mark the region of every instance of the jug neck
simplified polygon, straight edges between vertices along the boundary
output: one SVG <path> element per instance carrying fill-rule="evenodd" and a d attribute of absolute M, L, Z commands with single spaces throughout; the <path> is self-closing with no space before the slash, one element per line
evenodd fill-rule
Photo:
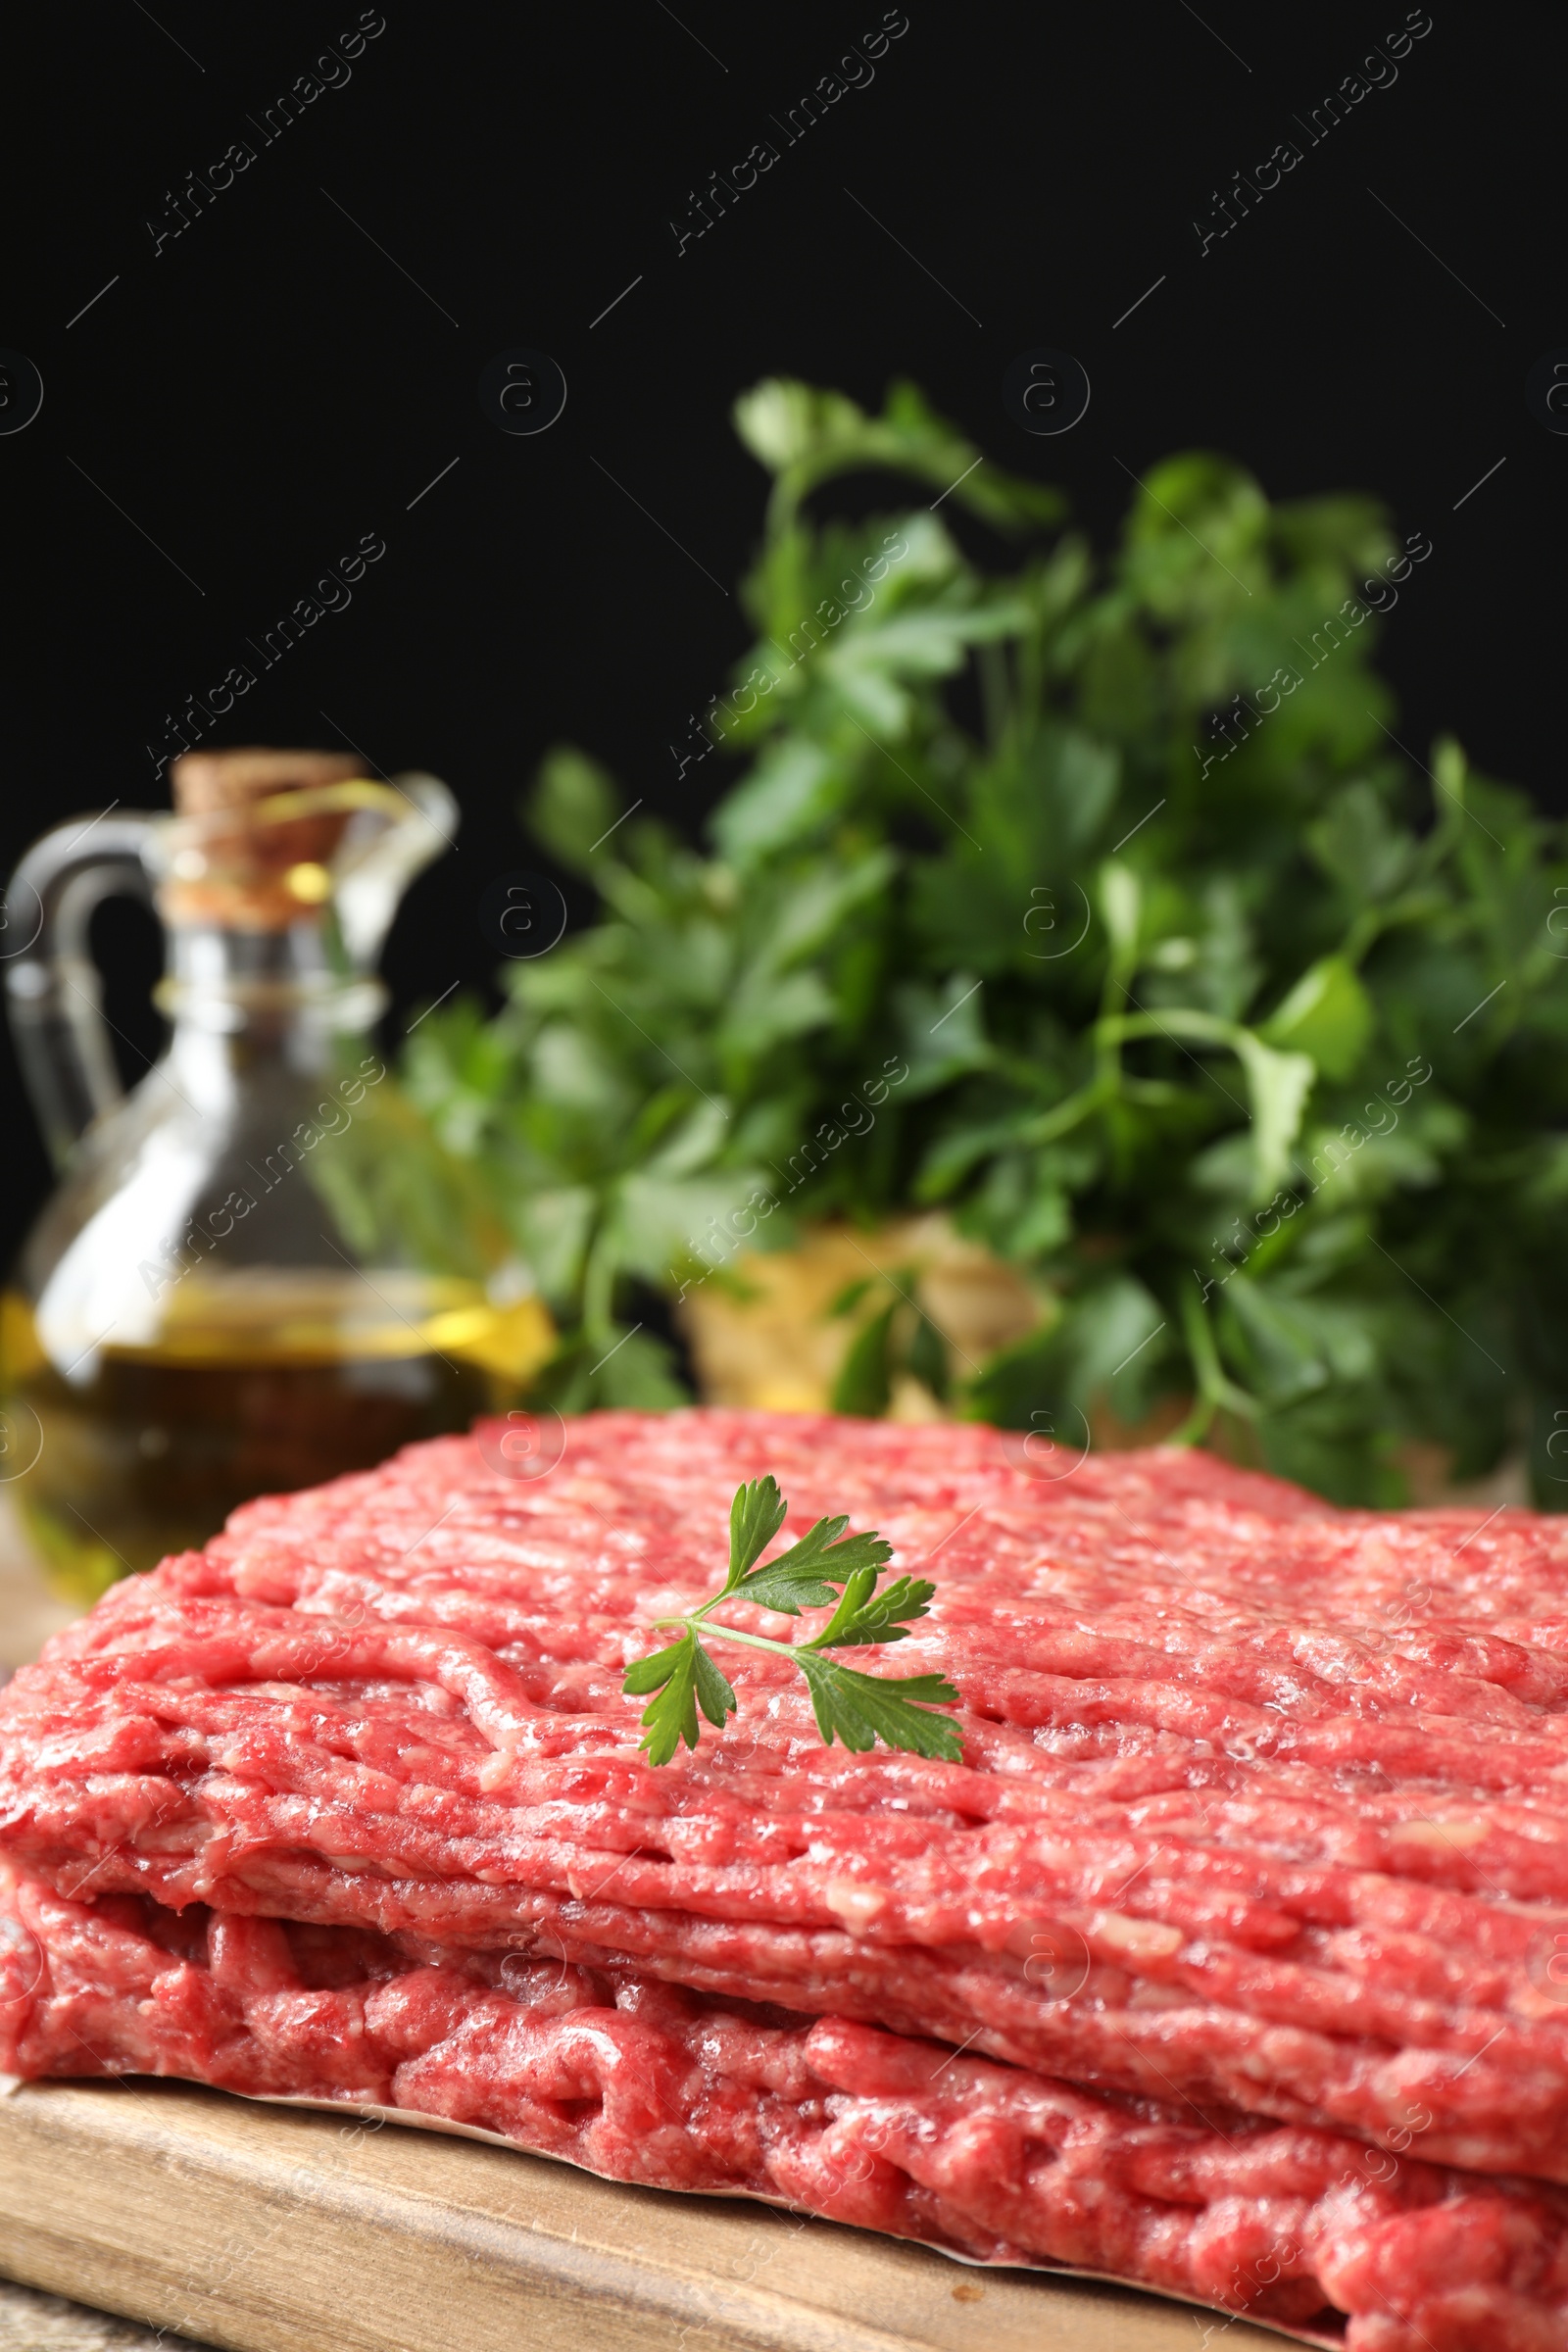
<path fill-rule="evenodd" d="M 154 998 L 172 1022 L 171 1059 L 214 1073 L 272 1061 L 303 1073 L 322 1069 L 342 1051 L 338 1041 L 368 1032 L 389 1004 L 388 993 L 378 978 L 348 968 L 332 925 L 318 916 L 273 930 L 179 925 L 170 927 L 168 968 Z"/>
<path fill-rule="evenodd" d="M 343 1057 L 342 1037 L 364 1036 L 386 1006 L 385 993 L 370 975 L 402 892 L 452 837 L 459 815 L 451 794 L 435 777 L 410 771 L 378 783 L 351 773 L 358 761 L 338 755 L 249 748 L 186 757 L 174 765 L 176 815 L 116 809 L 59 824 L 24 857 L 5 899 L 10 960 L 5 962 L 5 996 L 18 1055 L 53 1159 L 65 1169 L 78 1137 L 123 1100 L 88 933 L 92 911 L 107 895 L 124 894 L 155 902 L 169 935 L 168 969 L 157 1000 L 175 1029 L 172 1053 L 235 1079 L 269 1059 L 281 1071 L 317 1070 Z"/>

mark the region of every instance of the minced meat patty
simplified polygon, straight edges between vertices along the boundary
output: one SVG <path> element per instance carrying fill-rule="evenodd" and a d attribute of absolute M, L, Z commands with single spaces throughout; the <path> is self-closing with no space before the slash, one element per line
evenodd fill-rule
<path fill-rule="evenodd" d="M 993 2263 L 1053 2263 L 1108 2273 L 1333 2339 L 1348 2314 L 1347 2352 L 1544 2352 L 1568 2336 L 1568 2193 L 1518 2180 L 1492 2180 L 1381 2153 L 1349 2138 L 1231 2114 L 1205 2122 L 1167 2104 L 1120 2099 L 844 2020 L 768 2014 L 633 1975 L 492 1954 L 434 1957 L 412 1940 L 189 1909 L 178 1916 L 136 1896 L 71 1903 L 25 1876 L 0 1890 L 0 2063 L 24 2075 L 173 2074 L 247 2093 L 391 2106 L 482 2128 L 612 2179 L 671 2189 L 749 2193 Z"/>
<path fill-rule="evenodd" d="M 209 1546 L 119 1587 L 0 1698 L 0 1846 L 66 1895 L 120 1895 L 414 1940 L 459 1969 L 506 1952 L 944 2042 L 1100 2093 L 1356 2136 L 1396 2161 L 1568 2180 L 1568 1527 L 1531 1512 L 1350 1513 L 1192 1452 L 1029 1460 L 993 1431 L 701 1411 L 585 1418 L 549 1477 L 505 1478 L 472 1439 L 439 1440 L 313 1493 L 247 1504 Z M 657 1642 L 648 1626 L 715 1590 L 735 1485 L 771 1470 L 792 1505 L 785 1541 L 838 1510 L 891 1539 L 896 1570 L 932 1576 L 938 1595 L 912 1639 L 855 1661 L 889 1675 L 939 1669 L 960 1690 L 961 1764 L 822 1747 L 800 1678 L 779 1658 L 725 1649 L 740 1716 L 663 1769 L 647 1765 L 621 1671 Z M 790 1639 L 791 1621 L 736 1607 L 733 1622 Z"/>

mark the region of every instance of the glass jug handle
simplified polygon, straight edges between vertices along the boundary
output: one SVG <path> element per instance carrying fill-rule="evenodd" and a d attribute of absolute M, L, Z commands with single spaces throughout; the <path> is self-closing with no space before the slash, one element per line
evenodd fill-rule
<path fill-rule="evenodd" d="M 123 811 L 65 822 L 38 841 L 22 859 L 6 896 L 0 956 L 6 958 L 9 1023 L 23 1075 L 52 1159 L 59 1168 L 83 1129 L 122 1099 L 122 1092 L 102 1009 L 100 977 L 90 953 L 88 926 L 93 909 L 108 895 L 130 895 L 152 905 L 152 888 L 143 855 L 159 819 L 149 812 Z"/>

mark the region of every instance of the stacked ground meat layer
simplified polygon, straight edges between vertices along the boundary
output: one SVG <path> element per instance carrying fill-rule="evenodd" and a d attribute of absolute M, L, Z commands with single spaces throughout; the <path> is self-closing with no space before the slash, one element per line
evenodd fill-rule
<path fill-rule="evenodd" d="M 1037 1458 L 992 1432 L 718 1412 L 585 1419 L 548 1476 L 510 1478 L 503 1447 L 444 1439 L 315 1493 L 249 1504 L 211 1545 L 118 1588 L 0 1700 L 0 2064 L 20 2075 L 165 2072 L 245 2091 L 370 2100 L 478 2125 L 613 2177 L 676 2188 L 745 2190 L 982 2258 L 1098 2268 L 1379 2352 L 1544 2352 L 1568 2337 L 1568 1525 L 1527 1513 L 1348 1514 L 1192 1453 Z M 725 1649 L 740 1716 L 664 1769 L 647 1766 L 621 1672 L 659 1640 L 647 1628 L 717 1589 L 735 1485 L 770 1471 L 791 1502 L 785 1543 L 822 1514 L 880 1529 L 938 1597 L 911 1640 L 853 1661 L 877 1673 L 942 1670 L 960 1690 L 961 1764 L 822 1747 L 800 1677 L 768 1654 Z M 789 1640 L 791 1621 L 734 1607 L 731 1623 Z"/>

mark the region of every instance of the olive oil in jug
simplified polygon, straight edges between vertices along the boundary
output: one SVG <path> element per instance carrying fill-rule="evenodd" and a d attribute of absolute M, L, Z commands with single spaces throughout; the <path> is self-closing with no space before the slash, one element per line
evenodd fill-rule
<path fill-rule="evenodd" d="M 554 1344 L 549 1316 L 472 1182 L 399 1092 L 370 1034 L 386 999 L 372 966 L 401 890 L 449 834 L 457 811 L 445 788 L 426 776 L 378 785 L 333 755 L 251 751 L 186 755 L 172 769 L 176 813 L 64 825 L 29 852 L 9 894 L 13 921 L 33 906 L 37 935 L 9 972 L 12 1028 L 63 1179 L 25 1245 L 0 1307 L 0 1366 L 10 1494 L 57 1589 L 84 1605 L 117 1577 L 208 1539 L 241 1500 L 318 1483 L 513 1403 Z M 168 928 L 168 972 L 159 996 L 172 1027 L 166 1053 L 129 1096 L 121 1098 L 99 1019 L 84 932 L 91 906 L 110 888 L 150 890 Z"/>

